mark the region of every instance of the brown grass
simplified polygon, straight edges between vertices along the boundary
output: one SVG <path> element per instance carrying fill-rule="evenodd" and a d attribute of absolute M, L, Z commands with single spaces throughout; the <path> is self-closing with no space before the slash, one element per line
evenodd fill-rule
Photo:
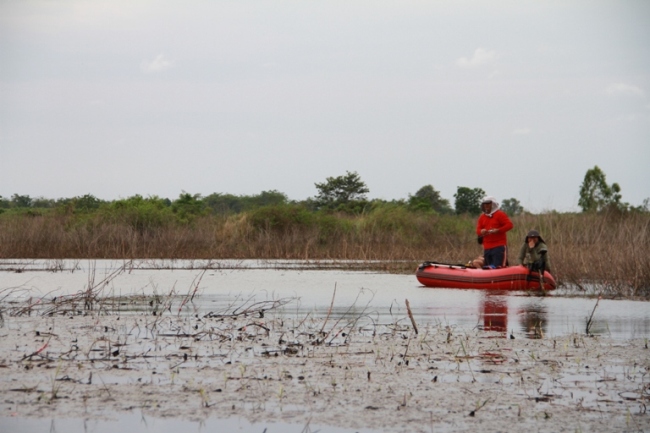
<path fill-rule="evenodd" d="M 387 266 L 386 270 L 411 272 L 417 263 L 428 260 L 456 263 L 465 262 L 482 252 L 474 233 L 475 219 L 462 216 L 439 216 L 406 212 L 399 209 L 390 209 L 359 216 L 337 215 L 306 222 L 274 224 L 256 220 L 246 213 L 226 217 L 202 216 L 186 224 L 172 223 L 146 228 L 117 220 L 88 219 L 80 222 L 75 216 L 55 214 L 39 216 L 3 216 L 0 220 L 0 258 L 14 258 L 144 259 L 151 258 L 202 259 L 279 259 L 399 261 Z M 581 287 L 599 282 L 603 294 L 623 296 L 650 296 L 650 255 L 647 250 L 650 240 L 650 213 L 578 214 L 550 214 L 523 215 L 512 218 L 516 227 L 509 233 L 509 260 L 513 265 L 526 232 L 533 228 L 539 230 L 549 246 L 554 274 L 560 283 Z"/>

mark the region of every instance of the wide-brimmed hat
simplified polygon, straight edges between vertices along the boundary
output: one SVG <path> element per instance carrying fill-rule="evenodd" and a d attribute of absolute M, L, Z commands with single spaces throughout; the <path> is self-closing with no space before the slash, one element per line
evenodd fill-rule
<path fill-rule="evenodd" d="M 528 232 L 526 236 L 525 242 L 528 242 L 528 238 L 531 237 L 538 237 L 540 241 L 545 243 L 545 242 L 538 231 L 533 229 Z"/>
<path fill-rule="evenodd" d="M 495 197 L 491 196 L 487 196 L 482 199 L 481 204 L 481 210 L 487 215 L 491 217 L 500 207 L 500 205 L 497 201 Z M 486 212 L 483 208 L 484 205 L 490 205 L 488 211 Z"/>

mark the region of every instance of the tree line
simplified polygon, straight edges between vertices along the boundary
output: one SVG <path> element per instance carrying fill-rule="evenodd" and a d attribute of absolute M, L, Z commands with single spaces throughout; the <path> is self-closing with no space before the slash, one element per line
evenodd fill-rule
<path fill-rule="evenodd" d="M 0 214 L 10 209 L 34 215 L 47 208 L 66 213 L 89 213 L 100 209 L 117 211 L 131 207 L 159 209 L 167 209 L 182 221 L 197 215 L 228 215 L 241 213 L 267 206 L 296 205 L 311 211 L 331 211 L 352 214 L 360 214 L 383 204 L 403 207 L 411 211 L 443 215 L 464 214 L 475 216 L 480 214 L 480 203 L 486 193 L 482 188 L 458 186 L 454 198 L 454 205 L 430 184 L 422 187 L 406 199 L 388 201 L 378 199 L 370 200 L 366 197 L 370 190 L 357 173 L 348 171 L 345 175 L 329 177 L 323 182 L 314 183 L 318 194 L 303 201 L 290 200 L 287 195 L 276 190 L 263 191 L 254 195 L 236 195 L 224 193 L 213 193 L 206 196 L 182 192 L 176 200 L 154 196 L 145 198 L 140 195 L 112 201 L 101 200 L 91 194 L 70 198 L 50 199 L 42 197 L 33 198 L 28 195 L 13 194 L 10 198 L 0 197 Z M 636 207 L 622 201 L 621 187 L 617 183 L 607 184 L 605 173 L 596 165 L 587 171 L 580 187 L 580 198 L 578 204 L 584 212 L 600 212 L 608 210 L 650 212 L 650 199 L 645 199 L 642 205 Z M 518 199 L 508 198 L 501 201 L 501 207 L 508 215 L 517 216 L 526 212 Z"/>
<path fill-rule="evenodd" d="M 452 204 L 431 185 L 425 185 L 405 199 L 389 201 L 367 199 L 369 188 L 355 171 L 314 184 L 318 194 L 303 201 L 292 201 L 283 193 L 273 190 L 247 196 L 214 193 L 206 196 L 184 192 L 175 200 L 154 196 L 145 198 L 139 195 L 112 201 L 103 201 L 92 195 L 53 200 L 17 195 L 0 199 L 0 258 L 58 259 L 62 257 L 84 259 L 140 259 L 161 258 L 184 259 L 243 259 L 360 260 L 377 263 L 378 269 L 410 273 L 419 261 L 432 259 L 448 263 L 465 263 L 481 252 L 475 234 L 476 215 L 485 192 L 480 188 L 458 187 Z M 620 185 L 607 183 L 603 171 L 596 167 L 588 171 L 581 186 L 580 202 L 583 212 L 527 213 L 515 198 L 501 201 L 515 224 L 508 236 L 512 246 L 522 242 L 530 228 L 540 230 L 552 250 L 555 277 L 559 283 L 584 288 L 603 283 L 610 295 L 625 297 L 641 296 L 650 299 L 650 255 L 643 254 L 650 240 L 650 215 L 647 199 L 642 206 L 634 207 L 623 202 Z M 517 248 L 510 248 L 510 261 L 514 262 Z"/>

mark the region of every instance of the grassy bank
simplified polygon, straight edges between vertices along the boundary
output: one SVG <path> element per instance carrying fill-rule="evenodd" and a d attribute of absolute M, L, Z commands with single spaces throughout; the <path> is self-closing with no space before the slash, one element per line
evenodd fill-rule
<path fill-rule="evenodd" d="M 57 209 L 31 210 L 27 212 L 6 212 L 0 215 L 0 258 L 152 258 L 311 259 L 341 259 L 402 261 L 393 271 L 412 272 L 418 261 L 431 260 L 458 263 L 467 261 L 482 252 L 474 233 L 475 217 L 413 212 L 402 206 L 386 204 L 374 207 L 359 215 L 311 211 L 302 206 L 288 204 L 264 206 L 244 212 L 228 215 L 178 210 L 144 200 L 138 206 L 115 203 L 92 211 L 76 212 Z M 516 262 L 517 253 L 527 231 L 532 228 L 540 230 L 550 249 L 554 274 L 561 284 L 583 286 L 593 282 L 602 282 L 608 295 L 650 297 L 650 257 L 645 250 L 650 241 L 650 214 L 635 212 L 602 214 L 526 214 L 513 217 L 514 228 L 509 234 L 511 264 Z"/>

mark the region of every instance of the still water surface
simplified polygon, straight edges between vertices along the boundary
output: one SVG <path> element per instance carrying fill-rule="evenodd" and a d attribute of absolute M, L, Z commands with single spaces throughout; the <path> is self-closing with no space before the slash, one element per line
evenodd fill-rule
<path fill-rule="evenodd" d="M 195 292 L 193 301 L 183 306 L 183 312 L 198 314 L 221 311 L 231 305 L 292 298 L 283 308 L 282 314 L 302 318 L 306 315 L 325 316 L 331 308 L 331 317 L 362 314 L 375 323 L 409 322 L 404 300 L 409 301 L 416 323 L 419 327 L 429 325 L 450 326 L 466 330 L 485 329 L 527 338 L 561 336 L 573 333 L 585 333 L 588 320 L 593 315 L 590 332 L 617 339 L 650 338 L 650 302 L 602 299 L 596 307 L 596 299 L 564 296 L 561 290 L 543 297 L 522 293 L 491 292 L 478 290 L 434 289 L 421 286 L 414 276 L 341 269 L 341 262 L 247 261 L 177 261 L 163 260 L 130 262 L 103 260 L 94 261 L 50 260 L 0 260 L 0 299 L 42 297 L 46 300 L 78 293 L 94 286 L 105 296 L 152 295 L 170 295 L 186 296 Z"/>
<path fill-rule="evenodd" d="M 0 431 L 10 433 L 70 433 L 74 432 L 85 433 L 143 432 L 150 433 L 177 433 L 182 432 L 213 433 L 303 433 L 307 432 L 336 433 L 378 433 L 374 429 L 351 429 L 326 426 L 283 423 L 251 423 L 241 418 L 229 418 L 225 419 L 211 418 L 200 421 L 194 421 L 165 418 L 157 418 L 140 414 L 121 414 L 118 419 L 110 420 L 76 419 L 29 419 L 7 418 L 0 417 Z"/>
<path fill-rule="evenodd" d="M 219 261 L 205 262 L 160 260 L 132 262 L 110 261 L 33 260 L 0 260 L 0 310 L 10 301 L 42 300 L 44 304 L 55 298 L 73 296 L 90 288 L 105 297 L 141 295 L 177 296 L 174 314 L 182 304 L 181 299 L 195 293 L 192 301 L 182 305 L 182 313 L 200 315 L 264 301 L 290 299 L 277 314 L 300 319 L 307 315 L 339 317 L 343 316 L 364 317 L 376 324 L 400 322 L 410 326 L 405 303 L 408 298 L 417 326 L 421 328 L 428 325 L 455 327 L 458 331 L 479 329 L 499 331 L 504 338 L 550 338 L 576 333 L 585 334 L 588 317 L 593 316 L 590 332 L 617 339 L 650 338 L 650 303 L 619 300 L 601 300 L 596 307 L 596 299 L 563 296 L 562 290 L 543 297 L 519 293 L 500 293 L 474 290 L 434 289 L 421 286 L 414 276 L 340 269 L 354 267 L 355 263 L 266 261 Z M 309 426 L 285 423 L 252 424 L 241 418 L 220 419 L 212 417 L 202 421 L 158 419 L 135 413 L 125 413 L 112 420 L 82 419 L 29 419 L 0 416 L 0 431 L 25 432 L 112 432 L 116 431 L 177 432 L 227 431 L 253 433 L 323 431 L 335 433 L 378 433 L 367 429 L 345 429 L 328 426 Z M 108 314 L 130 314 L 122 302 L 114 302 Z M 142 304 L 136 312 L 142 314 Z"/>

